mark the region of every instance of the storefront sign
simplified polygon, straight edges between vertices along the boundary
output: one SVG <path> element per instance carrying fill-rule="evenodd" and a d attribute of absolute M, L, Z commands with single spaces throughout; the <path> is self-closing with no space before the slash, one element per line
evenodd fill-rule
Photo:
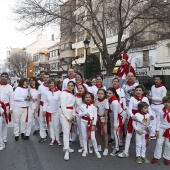
<path fill-rule="evenodd" d="M 148 50 L 152 50 L 156 49 L 156 45 L 149 45 L 151 46 L 146 46 L 138 48 L 130 49 L 129 52 L 131 53 L 143 51 Z"/>

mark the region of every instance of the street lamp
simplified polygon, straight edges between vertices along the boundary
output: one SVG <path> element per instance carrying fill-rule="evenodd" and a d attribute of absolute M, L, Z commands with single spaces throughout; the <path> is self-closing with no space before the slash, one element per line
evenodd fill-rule
<path fill-rule="evenodd" d="M 90 41 L 86 38 L 83 42 L 84 44 L 84 48 L 86 52 L 85 53 L 85 63 L 87 59 L 87 49 L 88 51 Z"/>

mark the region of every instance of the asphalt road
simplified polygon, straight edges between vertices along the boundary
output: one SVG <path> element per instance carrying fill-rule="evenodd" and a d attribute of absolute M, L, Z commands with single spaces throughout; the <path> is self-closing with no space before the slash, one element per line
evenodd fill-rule
<path fill-rule="evenodd" d="M 75 149 L 75 152 L 70 154 L 70 160 L 65 162 L 63 158 L 64 154 L 61 146 L 49 146 L 50 140 L 49 138 L 45 143 L 38 143 L 39 137 L 31 135 L 30 139 L 27 141 L 21 140 L 21 139 L 17 142 L 14 141 L 13 128 L 9 126 L 8 131 L 8 143 L 6 144 L 6 148 L 2 151 L 0 151 L 0 170 L 105 170 L 145 170 L 143 169 L 152 170 L 169 170 L 170 166 L 163 165 L 163 158 L 158 163 L 154 165 L 150 163 L 148 164 L 142 163 L 144 164 L 137 164 L 135 160 L 135 148 L 134 137 L 131 144 L 130 152 L 130 156 L 127 158 L 122 158 L 107 156 L 104 157 L 103 155 L 101 159 L 97 159 L 94 154 L 88 154 L 86 158 L 83 158 L 80 153 L 77 152 L 79 146 L 78 142 L 71 144 L 71 148 Z M 153 157 L 153 153 L 155 145 L 155 141 L 150 141 L 147 150 L 147 156 L 150 161 Z M 112 150 L 110 147 L 110 153 Z"/>

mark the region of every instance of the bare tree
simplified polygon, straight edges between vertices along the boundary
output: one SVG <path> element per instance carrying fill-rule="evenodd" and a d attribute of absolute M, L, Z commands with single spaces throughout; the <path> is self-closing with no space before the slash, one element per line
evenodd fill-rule
<path fill-rule="evenodd" d="M 20 24 L 20 28 L 22 31 L 29 30 L 35 31 L 35 30 L 44 28 L 45 27 L 52 23 L 58 24 L 64 21 L 68 24 L 75 25 L 75 32 L 85 31 L 89 37 L 94 43 L 100 52 L 102 57 L 103 63 L 107 71 L 107 75 L 110 75 L 115 64 L 118 59 L 117 55 L 123 51 L 127 51 L 138 43 L 142 42 L 146 42 L 146 40 L 154 39 L 158 36 L 154 36 L 154 34 L 161 34 L 170 32 L 169 28 L 170 24 L 170 1 L 165 2 L 162 0 L 94 0 L 18 0 L 17 5 L 13 8 L 13 12 L 16 14 L 16 18 Z M 113 55 L 109 55 L 107 45 L 107 30 L 114 32 L 113 38 L 116 39 L 115 43 L 116 47 L 113 51 Z M 70 7 L 72 14 L 76 17 L 71 17 L 68 15 L 63 15 L 60 9 L 62 5 Z M 84 15 L 80 15 L 81 12 L 85 12 Z M 147 37 L 150 32 L 152 36 Z M 157 33 L 153 31 L 158 30 Z"/>
<path fill-rule="evenodd" d="M 7 58 L 6 62 L 7 64 L 5 65 L 10 65 L 10 69 L 13 69 L 14 74 L 18 77 L 21 77 L 26 75 L 27 67 L 27 63 L 30 59 L 31 61 L 31 56 L 23 50 L 17 50 L 19 51 L 12 52 L 9 58 Z"/>

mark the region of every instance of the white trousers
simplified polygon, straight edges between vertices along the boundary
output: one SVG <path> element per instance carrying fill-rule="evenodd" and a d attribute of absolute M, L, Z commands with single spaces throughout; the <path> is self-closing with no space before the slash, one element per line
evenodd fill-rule
<path fill-rule="evenodd" d="M 147 134 L 143 134 L 141 135 L 136 132 L 136 157 L 141 157 L 145 158 L 146 156 L 146 144 L 145 135 Z"/>
<path fill-rule="evenodd" d="M 71 127 L 69 140 L 71 141 L 75 141 L 76 140 L 77 132 L 77 125 L 76 124 L 72 124 Z"/>
<path fill-rule="evenodd" d="M 84 151 L 86 151 L 87 153 L 88 149 L 87 151 L 87 146 L 88 132 L 87 131 L 88 123 L 84 121 L 81 121 L 81 128 L 83 143 L 83 147 Z M 94 149 L 95 153 L 96 152 L 98 151 L 96 138 L 95 135 L 95 131 L 91 131 L 91 140 L 90 140 Z"/>
<path fill-rule="evenodd" d="M 163 104 L 159 105 L 158 105 L 151 104 L 151 109 L 155 112 L 151 112 L 154 114 L 152 114 L 154 118 L 153 123 L 153 125 L 151 129 L 150 136 L 155 136 L 155 132 L 156 128 L 157 117 L 158 111 L 164 107 L 164 105 Z"/>
<path fill-rule="evenodd" d="M 2 141 L 2 126 L 3 120 L 3 116 L 1 114 L 0 119 L 0 141 Z"/>
<path fill-rule="evenodd" d="M 55 112 L 57 113 L 52 113 L 51 117 L 51 121 L 49 123 L 49 127 L 51 139 L 54 140 L 59 141 L 60 129 L 61 131 L 60 117 L 59 113 Z"/>
<path fill-rule="evenodd" d="M 47 127 L 45 119 L 45 116 L 43 114 L 43 106 L 40 105 L 40 112 L 39 116 L 40 122 L 40 137 L 42 138 L 46 138 L 47 136 L 46 131 Z"/>
<path fill-rule="evenodd" d="M 8 126 L 5 119 L 5 117 L 3 114 L 2 127 L 2 132 L 1 137 L 2 135 L 2 140 L 6 140 L 7 138 L 7 126 Z M 6 109 L 8 115 L 9 113 L 9 106 L 6 106 Z"/>
<path fill-rule="evenodd" d="M 165 159 L 170 160 L 170 143 L 169 139 L 164 137 L 163 134 L 165 130 L 164 130 L 160 128 L 159 131 L 159 137 L 156 142 L 156 147 L 154 153 L 154 158 L 159 159 L 161 158 L 162 152 L 163 143 L 165 143 L 164 151 L 163 156 Z"/>
<path fill-rule="evenodd" d="M 69 149 L 69 137 L 71 125 L 71 122 L 68 122 L 68 121 L 65 116 L 61 113 L 60 114 L 60 120 L 62 127 L 63 135 L 63 139 L 64 149 Z"/>
<path fill-rule="evenodd" d="M 81 119 L 77 114 L 76 117 L 77 125 L 79 133 L 79 137 L 80 147 L 83 147 L 83 141 L 81 127 Z"/>
<path fill-rule="evenodd" d="M 14 134 L 15 136 L 19 136 L 20 133 L 24 133 L 25 135 L 26 127 L 26 122 L 27 112 L 27 108 L 23 108 L 15 106 L 13 110 L 13 124 Z"/>
<path fill-rule="evenodd" d="M 125 144 L 125 151 L 124 149 L 125 153 L 129 153 L 129 149 L 132 136 L 132 133 L 129 133 L 127 132 Z"/>

